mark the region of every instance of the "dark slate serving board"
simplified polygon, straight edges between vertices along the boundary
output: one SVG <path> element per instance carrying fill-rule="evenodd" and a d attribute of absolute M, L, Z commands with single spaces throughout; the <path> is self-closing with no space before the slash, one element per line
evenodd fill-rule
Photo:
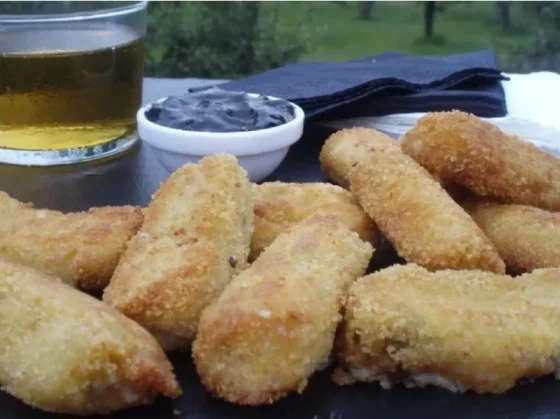
<path fill-rule="evenodd" d="M 522 385 L 501 396 L 458 395 L 434 388 L 408 390 L 398 387 L 390 391 L 381 390 L 378 385 L 361 385 L 340 387 L 331 383 L 328 371 L 316 374 L 303 394 L 291 396 L 274 405 L 261 408 L 244 408 L 230 405 L 214 398 L 204 392 L 188 354 L 177 354 L 170 356 L 184 392 L 183 396 L 174 401 L 159 399 L 154 405 L 120 412 L 104 417 L 110 419 L 235 419 L 239 418 L 258 419 L 363 419 L 368 418 L 413 419 L 462 418 L 491 419 L 560 419 L 560 384 L 551 378 L 542 379 L 533 384 Z M 92 206 L 111 205 L 146 205 L 155 189 L 169 174 L 155 159 L 150 147 L 139 145 L 124 155 L 107 161 L 54 168 L 27 168 L 0 164 L 0 188 L 20 200 L 33 202 L 36 206 L 68 211 L 85 210 Z M 309 126 L 300 142 L 293 146 L 284 162 L 269 180 L 281 180 L 287 182 L 309 182 L 326 180 L 319 167 L 318 158 L 319 150 L 329 132 Z M 144 103 L 195 86 L 214 84 L 217 80 L 182 79 L 146 79 L 144 86 Z M 33 409 L 7 394 L 0 392 L 0 419 L 50 419 L 62 416 L 44 413 Z M 387 258 L 377 258 L 377 263 L 388 263 Z"/>
<path fill-rule="evenodd" d="M 184 391 L 183 396 L 173 401 L 160 399 L 152 406 L 138 408 L 106 416 L 111 419 L 151 418 L 158 419 L 234 419 L 238 418 L 349 419 L 376 418 L 408 419 L 413 418 L 473 418 L 510 419 L 535 418 L 541 419 L 560 418 L 560 384 L 551 378 L 542 379 L 532 384 L 524 384 L 501 396 L 460 395 L 434 388 L 408 390 L 401 387 L 386 392 L 375 384 L 339 387 L 331 383 L 328 371 L 316 374 L 302 395 L 294 395 L 272 406 L 257 408 L 237 407 L 220 401 L 205 393 L 199 381 L 188 354 L 177 353 L 170 356 Z M 33 202 L 39 206 L 69 211 L 86 209 L 91 206 L 132 204 L 143 205 L 148 204 L 151 194 L 169 174 L 154 158 L 149 147 L 140 145 L 126 155 L 108 162 L 54 168 L 28 168 L 0 165 L 0 190 L 4 190 L 20 200 Z M 320 170 L 317 157 L 327 133 L 308 127 L 302 140 L 291 148 L 287 158 L 270 180 L 302 182 L 309 181 L 324 181 L 325 177 Z M 59 417 L 34 410 L 4 393 L 0 393 L 0 419 L 43 419 Z"/>

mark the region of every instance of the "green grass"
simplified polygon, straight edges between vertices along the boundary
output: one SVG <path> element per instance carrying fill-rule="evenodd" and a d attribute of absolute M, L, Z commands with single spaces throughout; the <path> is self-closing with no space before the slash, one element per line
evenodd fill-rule
<path fill-rule="evenodd" d="M 495 20 L 495 2 L 438 2 L 445 10 L 436 12 L 433 37 L 429 40 L 424 39 L 424 2 L 375 2 L 372 20 L 359 20 L 358 15 L 362 5 L 358 2 L 285 2 L 263 1 L 261 11 L 262 23 L 268 27 L 274 24 L 275 30 L 269 32 L 286 45 L 296 35 L 304 39 L 307 46 L 306 51 L 298 60 L 305 61 L 342 61 L 390 51 L 400 51 L 411 54 L 449 54 L 491 48 L 495 50 L 504 69 L 510 71 L 519 70 L 520 50 L 526 50 L 533 42 L 538 26 L 538 22 L 534 12 L 529 12 L 523 2 L 511 2 L 511 16 L 512 28 L 506 33 Z M 200 27 L 206 23 L 200 21 L 200 2 L 186 2 L 174 5 L 169 2 L 165 8 L 151 6 L 149 16 L 149 27 L 155 29 L 169 24 L 169 13 L 182 19 L 178 28 Z M 165 65 L 159 66 L 163 54 L 173 41 L 157 35 L 154 31 L 148 39 L 151 74 L 156 76 L 166 72 Z M 181 76 L 231 78 L 232 74 L 217 69 L 201 74 L 181 74 Z M 237 39 L 231 38 L 231 49 L 235 48 Z M 201 44 L 197 46 L 203 49 L 210 46 Z M 532 64 L 525 60 L 520 63 Z M 194 60 L 203 58 L 194 56 Z"/>
<path fill-rule="evenodd" d="M 434 29 L 435 36 L 432 41 L 425 41 L 423 35 L 423 2 L 376 2 L 373 11 L 374 20 L 364 21 L 358 19 L 359 3 L 348 2 L 344 5 L 334 2 L 295 2 L 271 3 L 264 5 L 277 10 L 281 24 L 290 30 L 306 32 L 312 34 L 308 52 L 300 59 L 304 61 L 325 60 L 346 60 L 392 50 L 415 54 L 445 54 L 462 52 L 485 48 L 493 48 L 501 58 L 505 58 L 514 50 L 529 44 L 536 29 L 535 19 L 530 19 L 519 3 L 512 3 L 511 10 L 513 28 L 506 34 L 494 20 L 495 12 L 495 2 L 475 2 L 470 5 L 462 3 L 448 3 L 444 5 L 445 11 L 436 13 Z"/>

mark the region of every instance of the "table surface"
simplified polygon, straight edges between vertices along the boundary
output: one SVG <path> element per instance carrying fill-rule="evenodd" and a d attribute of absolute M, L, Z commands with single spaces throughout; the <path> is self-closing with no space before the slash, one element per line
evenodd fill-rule
<path fill-rule="evenodd" d="M 398 387 L 390 391 L 381 390 L 378 385 L 363 385 L 339 387 L 331 383 L 327 371 L 315 375 L 303 395 L 290 397 L 272 406 L 260 408 L 242 408 L 226 404 L 205 393 L 192 366 L 189 354 L 176 353 L 170 356 L 185 394 L 175 401 L 159 399 L 154 405 L 117 413 L 107 417 L 124 419 L 135 418 L 174 419 L 265 418 L 351 419 L 370 418 L 501 418 L 506 419 L 536 418 L 560 418 L 559 384 L 549 377 L 532 384 L 522 385 L 501 396 L 460 395 L 434 388 L 408 390 Z M 0 190 L 4 190 L 20 200 L 33 202 L 36 206 L 67 211 L 83 210 L 92 206 L 113 205 L 146 205 L 155 189 L 169 174 L 155 159 L 149 147 L 141 143 L 125 154 L 109 160 L 78 165 L 49 168 L 34 168 L 0 165 Z M 269 180 L 280 180 L 288 182 L 323 181 L 325 177 L 320 170 L 317 157 L 326 133 L 308 126 L 302 140 L 292 147 L 285 161 Z M 204 80 L 161 80 L 147 79 L 145 86 L 145 102 L 198 85 L 212 83 Z M 57 416 L 36 411 L 4 393 L 0 393 L 0 417 L 4 419 L 45 419 Z"/>

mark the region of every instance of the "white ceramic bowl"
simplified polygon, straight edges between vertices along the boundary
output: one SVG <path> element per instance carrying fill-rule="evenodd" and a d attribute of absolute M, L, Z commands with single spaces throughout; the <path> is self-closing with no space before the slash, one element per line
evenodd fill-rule
<path fill-rule="evenodd" d="M 200 158 L 217 153 L 226 153 L 236 156 L 240 164 L 248 173 L 249 179 L 253 182 L 261 181 L 272 173 L 283 161 L 291 145 L 298 141 L 303 133 L 304 117 L 304 111 L 298 106 L 291 103 L 295 111 L 295 118 L 287 123 L 271 128 L 245 132 L 220 133 L 188 131 L 161 126 L 148 120 L 145 113 L 151 108 L 152 104 L 164 101 L 165 97 L 143 107 L 137 112 L 138 132 L 141 139 L 153 146 L 155 155 L 167 170 L 173 172 L 183 165 L 190 162 L 196 163 Z M 254 97 L 259 95 L 253 94 L 248 94 Z"/>

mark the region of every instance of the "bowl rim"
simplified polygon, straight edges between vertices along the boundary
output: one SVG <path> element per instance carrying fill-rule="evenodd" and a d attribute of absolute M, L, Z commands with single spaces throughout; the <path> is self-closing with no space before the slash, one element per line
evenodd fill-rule
<path fill-rule="evenodd" d="M 168 132 L 179 132 L 191 135 L 196 135 L 206 139 L 219 138 L 224 138 L 227 136 L 241 136 L 246 137 L 249 135 L 266 132 L 271 133 L 282 130 L 292 125 L 297 125 L 299 118 L 303 119 L 305 115 L 303 109 L 296 104 L 290 101 L 276 97 L 267 95 L 262 95 L 254 93 L 249 93 L 243 92 L 252 97 L 264 96 L 272 100 L 282 100 L 290 104 L 294 109 L 294 118 L 286 123 L 272 127 L 257 130 L 249 131 L 219 132 L 197 131 L 183 130 L 169 127 L 152 122 L 146 117 L 145 113 L 156 103 L 161 103 L 171 96 L 166 96 L 151 102 L 140 108 L 137 114 L 137 120 L 141 115 L 145 121 L 150 124 L 159 127 Z"/>
<path fill-rule="evenodd" d="M 96 19 L 111 18 L 119 16 L 126 15 L 141 11 L 148 8 L 148 0 L 141 0 L 139 1 L 134 1 L 129 4 L 115 7 L 106 7 L 95 10 L 63 13 L 41 14 L 4 14 L 0 13 L 0 23 L 9 24 L 24 23 L 29 24 L 54 23 L 58 23 L 93 20 Z"/>
<path fill-rule="evenodd" d="M 140 138 L 155 147 L 178 153 L 201 155 L 207 154 L 205 152 L 189 150 L 189 146 L 186 142 L 181 146 L 172 146 L 168 144 L 174 141 L 169 138 L 180 138 L 191 141 L 191 147 L 195 142 L 205 144 L 194 148 L 199 150 L 219 146 L 227 145 L 226 149 L 235 149 L 235 151 L 223 151 L 237 155 L 254 155 L 277 150 L 289 146 L 298 141 L 302 134 L 305 115 L 303 109 L 293 102 L 272 96 L 245 92 L 252 97 L 265 96 L 271 99 L 284 100 L 293 106 L 295 116 L 292 120 L 280 125 L 268 128 L 251 131 L 221 132 L 217 133 L 200 131 L 190 131 L 167 127 L 148 120 L 145 114 L 155 103 L 160 103 L 168 98 L 168 96 L 152 101 L 140 108 L 137 112 L 138 129 Z M 287 133 L 281 140 L 271 143 L 262 142 L 264 137 L 281 135 Z M 148 138 L 143 134 L 147 129 L 149 133 Z M 156 133 L 160 140 L 153 140 Z M 162 141 L 162 137 L 168 139 Z M 295 134 L 290 136 L 291 131 Z"/>

